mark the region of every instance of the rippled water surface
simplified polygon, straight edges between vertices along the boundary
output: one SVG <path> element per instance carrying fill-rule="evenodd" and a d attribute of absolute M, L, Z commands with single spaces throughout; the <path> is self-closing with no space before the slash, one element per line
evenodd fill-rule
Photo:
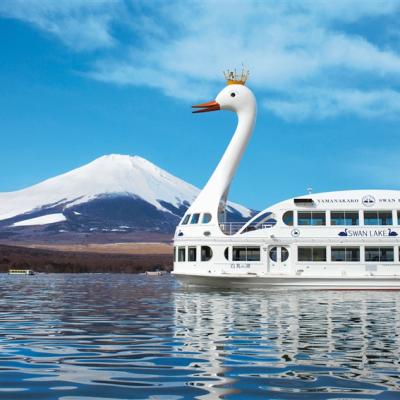
<path fill-rule="evenodd" d="M 270 291 L 225 291 L 181 288 L 171 276 L 151 277 L 135 275 L 101 274 L 40 274 L 33 276 L 11 276 L 0 274 L 0 399 L 147 399 L 182 399 L 201 398 L 252 399 L 400 399 L 400 292 Z"/>

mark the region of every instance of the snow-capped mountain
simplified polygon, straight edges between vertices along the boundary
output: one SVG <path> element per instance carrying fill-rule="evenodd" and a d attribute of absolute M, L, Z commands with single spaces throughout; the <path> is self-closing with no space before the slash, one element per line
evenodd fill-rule
<path fill-rule="evenodd" d="M 88 164 L 25 189 L 13 192 L 0 193 L 0 238 L 17 236 L 27 232 L 43 235 L 59 235 L 63 233 L 133 232 L 155 232 L 172 233 L 177 223 L 189 205 L 195 198 L 199 192 L 198 188 L 174 176 L 141 157 L 122 155 L 108 155 L 99 158 Z M 233 219 L 238 220 L 247 219 L 253 212 L 249 209 L 234 203 L 229 203 L 227 209 Z"/>

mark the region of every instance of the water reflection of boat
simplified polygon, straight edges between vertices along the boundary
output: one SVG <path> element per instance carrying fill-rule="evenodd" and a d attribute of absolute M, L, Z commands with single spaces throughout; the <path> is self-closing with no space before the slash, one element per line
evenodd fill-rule
<path fill-rule="evenodd" d="M 204 362 L 198 362 L 198 377 L 204 376 L 203 389 L 207 388 L 210 394 L 201 398 L 215 398 L 233 393 L 240 398 L 240 394 L 249 393 L 250 387 L 254 397 L 285 399 L 297 393 L 307 399 L 318 398 L 321 392 L 345 396 L 354 393 L 365 398 L 374 398 L 383 392 L 400 390 L 398 362 L 400 355 L 400 317 L 396 311 L 400 306 L 400 297 L 392 293 L 323 292 L 317 296 L 312 292 L 269 291 L 267 295 L 260 291 L 232 292 L 202 291 L 191 289 L 177 294 L 175 301 L 175 315 L 176 337 L 181 343 L 182 356 L 200 357 Z"/>

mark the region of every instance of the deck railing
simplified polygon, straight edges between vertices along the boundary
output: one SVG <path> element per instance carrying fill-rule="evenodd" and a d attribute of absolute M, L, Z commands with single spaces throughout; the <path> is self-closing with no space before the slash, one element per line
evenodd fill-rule
<path fill-rule="evenodd" d="M 223 222 L 219 224 L 222 231 L 227 235 L 232 235 L 238 232 L 246 223 L 247 222 Z M 276 224 L 271 222 L 265 221 L 267 222 L 261 223 L 257 222 L 249 224 L 245 229 L 243 232 L 247 232 L 260 229 L 265 229 L 270 228 Z"/>

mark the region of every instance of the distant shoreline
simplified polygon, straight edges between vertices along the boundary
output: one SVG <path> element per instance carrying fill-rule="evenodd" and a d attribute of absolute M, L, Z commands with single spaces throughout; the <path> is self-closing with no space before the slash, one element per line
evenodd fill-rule
<path fill-rule="evenodd" d="M 139 273 L 156 270 L 172 271 L 172 246 L 165 243 L 126 243 L 104 244 L 87 244 L 83 245 L 77 244 L 58 245 L 30 244 L 0 244 L 0 272 L 7 272 L 11 268 L 27 268 L 32 269 L 36 272 L 59 273 L 86 273 L 90 272 L 133 273 Z"/>

